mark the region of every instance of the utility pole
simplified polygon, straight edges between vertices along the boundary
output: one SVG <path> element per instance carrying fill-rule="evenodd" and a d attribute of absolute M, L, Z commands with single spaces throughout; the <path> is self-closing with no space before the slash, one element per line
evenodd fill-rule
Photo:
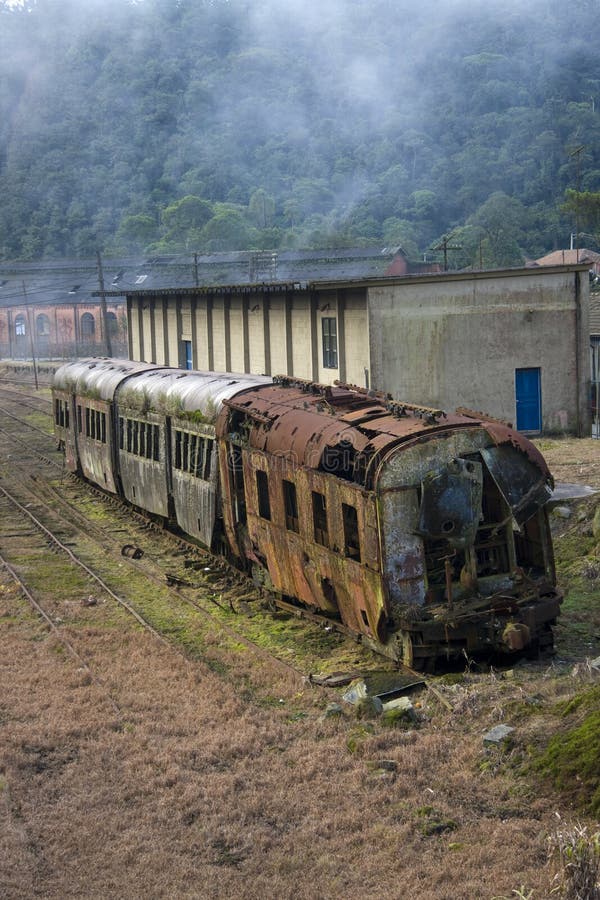
<path fill-rule="evenodd" d="M 101 302 L 101 316 L 102 326 L 106 348 L 106 353 L 108 357 L 112 357 L 112 347 L 108 324 L 107 310 L 102 263 L 100 251 L 97 249 L 97 256 L 98 274 Z"/>
<path fill-rule="evenodd" d="M 579 221 L 580 199 L 580 159 L 582 151 L 585 149 L 585 145 L 580 145 L 570 152 L 568 156 L 576 158 L 576 237 L 576 262 L 579 263 Z"/>
<path fill-rule="evenodd" d="M 38 379 L 37 366 L 35 354 L 35 349 L 33 333 L 33 316 L 28 305 L 28 299 L 26 291 L 25 280 L 22 281 L 22 286 L 26 309 L 29 330 L 31 354 L 34 376 L 35 389 L 38 390 Z"/>
<path fill-rule="evenodd" d="M 438 245 L 432 248 L 435 252 L 436 251 L 442 250 L 444 258 L 444 271 L 448 271 L 448 250 L 459 250 L 463 248 L 456 246 L 450 245 L 449 243 L 451 236 L 444 236 Z"/>

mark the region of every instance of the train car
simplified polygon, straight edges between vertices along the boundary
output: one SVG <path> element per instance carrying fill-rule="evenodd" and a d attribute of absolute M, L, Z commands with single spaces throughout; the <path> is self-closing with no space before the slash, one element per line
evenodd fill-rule
<path fill-rule="evenodd" d="M 118 492 L 115 474 L 116 434 L 113 417 L 113 401 L 116 388 L 125 381 L 147 370 L 146 364 L 127 361 L 92 359 L 72 362 L 57 369 L 53 381 L 53 394 L 55 433 L 64 449 L 66 467 L 113 493 Z"/>
<path fill-rule="evenodd" d="M 178 526 L 206 546 L 222 551 L 275 598 L 289 600 L 336 620 L 371 647 L 409 665 L 426 668 L 442 657 L 529 650 L 552 645 L 552 625 L 560 610 L 561 596 L 556 588 L 552 547 L 545 505 L 554 486 L 545 461 L 534 445 L 508 425 L 468 411 L 452 415 L 347 385 L 325 386 L 293 378 L 187 372 L 142 364 L 97 360 L 67 365 L 56 373 L 55 414 L 58 434 L 67 449 L 68 464 L 96 483 Z M 79 436 L 86 417 L 71 414 L 97 395 L 96 385 L 111 380 L 112 392 L 100 391 L 98 401 L 106 404 L 110 466 L 100 440 Z M 107 374 L 122 366 L 121 379 Z"/>

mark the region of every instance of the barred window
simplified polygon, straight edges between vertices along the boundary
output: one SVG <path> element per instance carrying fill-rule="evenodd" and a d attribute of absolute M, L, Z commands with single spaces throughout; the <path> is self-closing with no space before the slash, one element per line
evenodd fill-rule
<path fill-rule="evenodd" d="M 119 448 L 133 455 L 156 461 L 160 461 L 159 444 L 160 429 L 158 425 L 151 423 L 133 419 L 126 419 L 119 417 Z"/>
<path fill-rule="evenodd" d="M 85 407 L 85 436 L 102 443 L 106 443 L 106 412 Z M 81 427 L 81 407 L 78 406 L 77 415 L 78 413 L 78 423 Z"/>
<path fill-rule="evenodd" d="M 212 438 L 175 429 L 174 468 L 206 481 L 210 480 L 213 446 L 214 442 Z"/>
<path fill-rule="evenodd" d="M 338 368 L 337 333 L 337 319 L 334 317 L 326 317 L 321 319 L 322 323 L 323 363 L 324 368 Z"/>
<path fill-rule="evenodd" d="M 66 401 L 55 398 L 55 424 L 61 427 L 68 429 L 70 426 L 70 417 L 68 400 Z"/>

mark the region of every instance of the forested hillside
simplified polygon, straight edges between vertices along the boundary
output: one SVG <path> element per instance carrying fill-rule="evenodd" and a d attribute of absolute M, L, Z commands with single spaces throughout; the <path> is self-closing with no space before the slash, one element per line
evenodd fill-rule
<path fill-rule="evenodd" d="M 600 192 L 600 50 L 595 35 L 597 4 L 591 0 L 503 0 L 109 0 L 0 0 L 0 258 L 4 260 L 93 255 L 98 247 L 106 253 L 155 253 L 400 243 L 415 258 L 447 239 L 450 265 L 509 265 L 568 244 L 576 215 L 561 210 L 567 188 Z M 581 243 L 596 247 L 591 236 Z"/>

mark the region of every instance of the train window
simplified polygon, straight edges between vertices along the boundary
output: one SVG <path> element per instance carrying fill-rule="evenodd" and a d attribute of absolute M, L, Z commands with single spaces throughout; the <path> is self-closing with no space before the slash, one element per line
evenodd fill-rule
<path fill-rule="evenodd" d="M 342 503 L 342 512 L 344 536 L 345 555 L 359 562 L 361 561 L 360 541 L 359 534 L 357 510 L 354 506 Z"/>
<path fill-rule="evenodd" d="M 297 533 L 299 532 L 299 522 L 296 487 L 294 483 L 284 479 L 282 483 L 283 487 L 285 522 L 287 530 Z"/>
<path fill-rule="evenodd" d="M 209 481 L 211 463 L 212 441 L 202 436 L 182 431 L 175 430 L 175 454 L 174 467 L 183 471 L 188 472 L 198 478 Z M 159 426 L 149 426 L 154 428 L 154 458 L 158 460 L 159 436 Z"/>
<path fill-rule="evenodd" d="M 318 492 L 312 491 L 312 498 L 313 520 L 314 537 L 315 541 L 321 545 L 328 547 L 329 545 L 327 519 L 326 500 L 325 496 Z"/>
<path fill-rule="evenodd" d="M 256 471 L 256 478 L 258 497 L 258 507 L 259 515 L 263 518 L 269 520 L 271 519 L 270 499 L 268 484 L 268 478 L 266 473 L 260 470 Z"/>
<path fill-rule="evenodd" d="M 78 433 L 82 433 L 83 429 L 82 420 L 82 410 L 81 405 L 77 404 L 77 423 Z"/>
<path fill-rule="evenodd" d="M 159 426 L 138 420 L 119 418 L 119 443 L 120 449 L 125 449 L 130 453 L 148 459 L 159 460 Z M 177 431 L 176 434 L 176 457 L 175 464 L 177 468 Z M 103 434 L 105 427 L 105 421 L 102 422 Z"/>
<path fill-rule="evenodd" d="M 211 439 L 205 438 L 204 441 L 204 465 L 203 476 L 205 480 L 209 480 L 211 472 L 211 464 L 212 458 L 213 442 Z"/>
<path fill-rule="evenodd" d="M 56 397 L 55 402 L 55 424 L 61 427 L 69 429 L 69 409 L 68 402 L 60 400 Z"/>
<path fill-rule="evenodd" d="M 106 415 L 103 411 L 100 415 L 101 430 L 100 431 L 100 439 L 102 443 L 106 443 Z"/>
<path fill-rule="evenodd" d="M 182 457 L 182 469 L 185 471 L 189 471 L 189 442 L 190 436 L 188 432 L 183 432 Z"/>
<path fill-rule="evenodd" d="M 86 437 L 89 437 L 91 432 L 90 419 L 90 411 L 89 407 L 85 407 L 85 433 Z"/>
<path fill-rule="evenodd" d="M 202 440 L 196 435 L 190 435 L 189 460 L 189 469 L 190 473 L 197 477 L 201 475 L 202 463 Z"/>

